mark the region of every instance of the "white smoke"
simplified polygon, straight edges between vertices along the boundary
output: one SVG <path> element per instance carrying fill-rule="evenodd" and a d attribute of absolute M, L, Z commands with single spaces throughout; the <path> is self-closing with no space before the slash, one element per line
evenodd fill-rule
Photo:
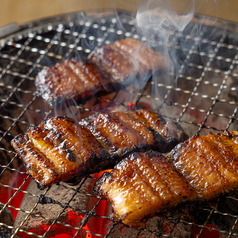
<path fill-rule="evenodd" d="M 168 0 L 147 0 L 149 1 L 137 0 L 139 7 L 136 16 L 136 23 L 140 32 L 146 39 L 146 43 L 152 47 L 157 49 L 167 57 L 171 59 L 172 63 L 168 71 L 160 75 L 153 76 L 152 100 L 159 97 L 163 99 L 165 95 L 161 95 L 161 89 L 156 85 L 165 85 L 164 87 L 175 85 L 179 76 L 183 74 L 183 71 L 186 71 L 187 64 L 188 52 L 199 50 L 203 51 L 203 44 L 198 40 L 202 38 L 203 33 L 202 26 L 207 23 L 207 19 L 209 19 L 209 25 L 212 25 L 216 23 L 216 18 L 212 18 L 212 21 L 209 17 L 203 16 L 199 16 L 199 21 L 195 16 L 197 12 L 201 13 L 204 9 L 207 14 L 211 9 L 213 11 L 213 15 L 218 12 L 217 5 L 217 1 L 197 0 L 186 0 L 182 1 Z M 158 102 L 152 101 L 151 103 L 156 107 L 158 106 Z M 214 34 L 210 31 L 210 36 L 205 36 L 208 38 Z M 213 50 L 208 47 L 206 47 L 206 51 Z"/>

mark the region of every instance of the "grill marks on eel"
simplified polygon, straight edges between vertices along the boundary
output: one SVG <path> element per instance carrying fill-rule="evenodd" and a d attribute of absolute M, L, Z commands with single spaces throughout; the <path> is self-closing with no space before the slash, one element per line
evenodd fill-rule
<path fill-rule="evenodd" d="M 25 135 L 19 135 L 12 140 L 12 145 L 18 153 L 26 166 L 28 172 L 37 182 L 40 188 L 43 188 L 57 182 L 70 180 L 76 177 L 81 177 L 96 171 L 100 170 L 101 166 L 103 167 L 109 158 L 109 155 L 98 141 L 94 137 L 89 130 L 79 125 L 71 119 L 67 118 L 55 117 L 57 118 L 52 118 L 34 129 L 29 129 Z"/>
<path fill-rule="evenodd" d="M 183 175 L 194 188 L 197 192 L 200 200 L 209 200 L 216 197 L 220 194 L 223 194 L 232 190 L 238 186 L 238 148 L 237 144 L 238 142 L 237 135 L 232 131 L 229 135 L 217 134 L 219 135 L 211 134 L 204 136 L 195 136 L 184 143 L 178 146 L 174 150 L 173 163 L 175 166 Z"/>
<path fill-rule="evenodd" d="M 136 151 L 145 151 L 151 149 L 157 150 L 161 152 L 170 150 L 169 142 L 166 137 L 160 135 L 152 129 L 145 115 L 151 115 L 154 121 L 157 121 L 157 127 L 158 131 L 163 131 L 163 127 L 166 127 L 170 122 L 166 123 L 157 113 L 141 110 L 125 112 L 114 112 L 95 114 L 83 120 L 78 123 L 71 119 L 59 117 L 54 117 L 50 119 L 33 129 L 29 129 L 25 135 L 19 135 L 13 139 L 11 143 L 23 161 L 27 168 L 28 172 L 38 183 L 42 187 L 48 186 L 57 182 L 71 180 L 106 169 L 112 168 L 127 155 Z M 176 130 L 182 130 L 175 139 L 178 143 L 185 140 L 187 136 L 182 129 L 177 125 Z"/>
<path fill-rule="evenodd" d="M 142 124 L 138 121 L 134 121 L 132 117 L 128 114 L 123 113 L 119 112 L 113 112 L 109 114 L 103 113 L 104 114 L 99 114 L 88 119 L 88 127 L 97 139 L 107 150 L 112 157 L 121 157 L 130 152 L 134 150 L 145 149 L 149 147 L 153 146 L 154 140 L 151 132 Z M 129 122 L 136 123 L 133 125 Z"/>
<path fill-rule="evenodd" d="M 140 109 L 142 110 L 130 111 L 128 113 L 120 112 L 101 113 L 94 115 L 85 120 L 81 120 L 80 124 L 88 128 L 99 142 L 104 146 L 109 153 L 111 157 L 115 159 L 119 157 L 121 161 L 123 156 L 134 151 L 144 151 L 149 149 L 153 149 L 160 152 L 167 152 L 171 150 L 174 145 L 189 138 L 183 130 L 178 124 L 171 121 L 166 122 L 161 116 L 151 111 Z M 166 133 L 162 134 L 165 129 Z"/>
<path fill-rule="evenodd" d="M 84 100 L 90 97 L 98 91 L 104 89 L 101 87 L 109 81 L 102 75 L 101 75 L 99 70 L 92 65 L 88 63 L 79 62 L 74 59 L 70 59 L 57 64 L 49 68 L 43 69 L 37 76 L 35 82 L 36 87 L 39 94 L 47 101 L 52 103 L 53 101 L 65 99 L 68 104 L 72 98 Z"/>
<path fill-rule="evenodd" d="M 196 194 L 186 180 L 163 155 L 157 152 L 151 151 L 144 153 L 134 153 L 117 165 L 111 173 L 105 173 L 95 184 L 94 188 L 96 192 L 108 198 L 112 202 L 114 218 L 122 220 L 124 224 L 137 225 L 142 225 L 141 220 L 145 217 L 153 215 L 157 210 L 161 211 L 172 208 L 182 203 L 196 199 Z"/>
<path fill-rule="evenodd" d="M 149 47 L 145 44 L 137 40 L 128 38 L 128 39 L 119 40 L 114 43 L 109 45 L 105 45 L 95 50 L 91 56 L 89 57 L 89 61 L 96 65 L 100 68 L 102 72 L 106 75 L 113 81 L 120 82 L 127 85 L 131 83 L 132 79 L 134 80 L 135 77 L 141 75 L 143 79 L 148 76 L 151 72 L 156 71 L 163 69 L 167 67 L 171 64 L 168 58 L 156 51 Z"/>

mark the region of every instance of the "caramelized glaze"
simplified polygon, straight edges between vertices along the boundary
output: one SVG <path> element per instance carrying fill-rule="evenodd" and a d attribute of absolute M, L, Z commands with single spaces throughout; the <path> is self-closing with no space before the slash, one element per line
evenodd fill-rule
<path fill-rule="evenodd" d="M 173 151 L 173 163 L 176 168 L 186 179 L 197 192 L 200 200 L 210 200 L 220 195 L 231 191 L 238 186 L 238 136 L 232 132 L 229 135 L 225 134 L 211 134 L 204 136 L 195 136 L 192 138 L 176 147 Z"/>
<path fill-rule="evenodd" d="M 100 72 L 95 66 L 75 60 L 76 59 L 69 59 L 71 60 L 66 60 L 51 67 L 43 69 L 37 76 L 35 82 L 36 87 L 38 92 L 47 102 L 54 102 L 64 100 L 69 104 L 71 99 L 82 100 L 89 98 L 97 92 L 104 89 L 103 86 L 110 82 L 100 73 Z"/>
<path fill-rule="evenodd" d="M 146 77 L 148 80 L 148 76 L 151 72 L 163 69 L 170 65 L 170 61 L 163 55 L 157 52 L 143 43 L 135 39 L 128 38 L 128 39 L 119 40 L 112 44 L 103 46 L 95 50 L 90 56 L 89 61 L 98 66 L 106 76 L 107 74 L 111 80 L 125 84 L 129 84 L 134 81 L 136 76 L 142 76 L 136 80 L 143 81 Z"/>
<path fill-rule="evenodd" d="M 108 163 L 109 155 L 91 133 L 89 130 L 79 125 L 71 119 L 67 118 L 58 117 L 49 119 L 48 121 L 33 129 L 28 130 L 25 135 L 19 135 L 12 140 L 12 145 L 18 153 L 25 165 L 28 173 L 34 178 L 41 188 L 43 188 L 59 181 L 66 181 L 74 178 L 75 177 L 81 177 L 87 174 L 101 170 L 100 166 L 104 166 Z"/>
<path fill-rule="evenodd" d="M 186 180 L 162 154 L 153 151 L 149 151 L 145 153 L 135 153 L 129 156 L 118 164 L 110 173 L 105 173 L 97 182 L 94 187 L 95 191 L 108 199 L 112 204 L 114 218 L 119 219 L 125 224 L 134 225 L 142 225 L 142 219 L 148 216 L 151 216 L 158 211 L 165 211 L 185 202 L 196 200 L 197 196 Z"/>

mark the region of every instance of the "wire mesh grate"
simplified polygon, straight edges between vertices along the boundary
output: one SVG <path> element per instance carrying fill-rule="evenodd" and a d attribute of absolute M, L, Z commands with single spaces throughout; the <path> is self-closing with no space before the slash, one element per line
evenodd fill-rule
<path fill-rule="evenodd" d="M 92 193 L 92 187 L 97 177 L 94 175 L 87 177 L 77 185 L 72 185 L 61 183 L 45 190 L 37 190 L 36 186 L 26 174 L 21 162 L 10 145 L 11 139 L 20 133 L 24 133 L 29 127 L 37 125 L 49 117 L 57 115 L 66 115 L 77 119 L 85 117 L 92 112 L 101 110 L 105 107 L 127 107 L 127 103 L 133 103 L 138 107 L 147 105 L 164 116 L 178 122 L 190 136 L 212 132 L 223 132 L 229 130 L 237 130 L 238 124 L 237 118 L 238 56 L 238 27 L 234 24 L 211 19 L 212 24 L 205 24 L 201 16 L 195 16 L 181 32 L 175 29 L 169 29 L 166 39 L 162 36 L 156 26 L 149 26 L 146 30 L 152 34 L 147 36 L 137 27 L 135 14 L 119 11 L 108 11 L 83 12 L 56 17 L 31 23 L 21 26 L 21 30 L 0 40 L 0 122 L 0 195 L 0 215 L 10 212 L 15 221 L 0 219 L 1 232 L 5 232 L 8 236 L 35 237 L 56 237 L 60 234 L 66 233 L 72 237 L 201 237 L 209 231 L 221 237 L 238 237 L 238 200 L 236 194 L 221 198 L 215 202 L 191 206 L 188 214 L 185 208 L 173 213 L 169 213 L 165 216 L 159 215 L 149 220 L 144 231 L 115 222 L 109 215 L 111 207 L 105 200 Z M 168 54 L 173 63 L 173 67 L 164 74 L 151 78 L 141 92 L 132 92 L 130 88 L 116 93 L 114 97 L 102 96 L 81 106 L 76 104 L 64 110 L 52 108 L 37 95 L 35 91 L 34 80 L 37 73 L 45 67 L 69 58 L 78 58 L 85 60 L 93 50 L 103 45 L 112 43 L 122 38 L 134 38 L 143 41 L 160 52 Z M 114 99 L 122 96 L 127 98 L 126 102 Z M 137 94 L 130 102 L 130 94 Z M 29 206 L 22 205 L 26 201 Z M 160 18 L 159 14 L 153 17 Z"/>

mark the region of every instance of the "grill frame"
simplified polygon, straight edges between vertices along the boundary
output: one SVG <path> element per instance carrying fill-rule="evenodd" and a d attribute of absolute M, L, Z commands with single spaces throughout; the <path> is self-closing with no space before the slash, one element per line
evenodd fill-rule
<path fill-rule="evenodd" d="M 68 58 L 81 56 L 84 60 L 96 48 L 104 44 L 109 44 L 118 39 L 132 37 L 145 41 L 154 47 L 158 36 L 156 32 L 161 29 L 153 29 L 156 34 L 148 39 L 141 34 L 135 24 L 135 14 L 123 11 L 109 10 L 74 13 L 42 20 L 20 26 L 20 30 L 0 40 L 0 59 L 3 63 L 0 67 L 0 89 L 2 93 L 0 109 L 0 117 L 3 124 L 0 129 L 0 150 L 7 158 L 5 164 L 0 165 L 0 179 L 8 171 L 18 174 L 26 174 L 19 166 L 17 156 L 9 145 L 11 138 L 17 134 L 25 131 L 29 126 L 33 126 L 60 112 L 51 108 L 41 100 L 35 92 L 34 83 L 34 78 L 38 71 L 45 67 Z M 235 93 L 237 88 L 234 82 L 238 77 L 237 67 L 238 63 L 238 26 L 232 23 L 201 16 L 194 16 L 183 32 L 170 29 L 168 37 L 169 58 L 177 57 L 176 67 L 155 79 L 150 80 L 133 101 L 137 106 L 139 102 L 145 102 L 155 107 L 157 111 L 165 117 L 178 122 L 190 136 L 197 134 L 206 134 L 210 132 L 223 132 L 237 128 L 238 122 L 236 117 L 238 108 L 237 104 L 238 98 Z M 197 224 L 180 218 L 178 222 L 201 228 L 198 238 L 207 226 L 213 214 L 231 218 L 235 221 L 228 230 L 213 228 L 223 236 L 230 237 L 238 236 L 237 230 L 238 214 L 219 211 L 219 200 L 217 203 L 200 206 L 199 209 L 208 213 L 202 224 Z M 83 228 L 89 219 L 94 215 L 110 221 L 110 218 L 97 214 L 96 209 L 98 205 L 103 199 L 93 194 L 80 191 L 80 186 L 76 189 L 71 187 L 76 193 L 82 193 L 86 196 L 98 198 L 98 202 L 88 211 L 82 211 L 86 214 L 79 227 L 71 227 L 77 230 L 75 237 L 81 232 L 99 237 L 104 237 L 104 235 L 88 231 Z M 1 207 L 0 214 L 7 208 L 11 208 L 17 211 L 22 209 L 18 207 L 12 207 L 11 202 L 18 193 L 29 194 L 24 185 L 31 179 L 28 175 L 17 188 L 9 184 L 0 183 L 0 187 L 11 190 L 11 195 L 5 203 L 0 202 Z M 22 230 L 23 221 L 19 227 L 15 228 L 0 221 L 0 226 L 12 231 L 12 237 Z M 83 111 L 90 112 L 86 105 L 77 105 L 73 117 L 82 116 Z M 167 235 L 146 229 L 150 235 L 166 237 L 173 237 L 173 228 Z M 22 211 L 26 213 L 25 221 L 31 215 L 40 201 L 39 199 L 30 211 Z M 117 223 L 112 221 L 105 237 L 109 237 Z M 155 48 L 163 51 L 164 40 L 159 38 L 158 43 Z M 125 227 L 125 229 L 136 231 L 135 237 L 143 236 L 143 231 Z M 116 101 L 119 108 L 126 108 L 127 104 L 121 101 Z M 101 101 L 114 103 L 115 101 L 107 98 L 102 96 Z M 226 198 L 238 202 L 238 196 L 229 196 Z M 154 96 L 154 92 L 163 92 L 163 96 Z M 58 222 L 56 218 L 48 230 L 50 230 Z M 36 235 L 36 237 L 47 237 L 48 231 L 42 235 Z M 191 35 L 192 30 L 200 29 L 195 35 Z M 188 46 L 184 47 L 183 40 L 188 42 Z M 48 188 L 42 195 L 47 197 Z M 173 79 L 169 81 L 165 81 L 168 76 Z M 162 18 L 165 16 L 155 15 L 155 17 Z M 224 108 L 220 110 L 219 106 L 223 104 Z M 29 195 L 39 197 L 36 193 Z M 209 96 L 209 88 L 213 90 Z M 65 183 L 57 186 L 67 186 Z M 29 231 L 22 231 L 30 235 Z M 62 213 L 67 205 L 62 208 Z M 193 24 L 191 29 L 189 24 Z M 228 52 L 231 56 L 227 57 Z M 94 178 L 88 177 L 89 180 Z"/>

